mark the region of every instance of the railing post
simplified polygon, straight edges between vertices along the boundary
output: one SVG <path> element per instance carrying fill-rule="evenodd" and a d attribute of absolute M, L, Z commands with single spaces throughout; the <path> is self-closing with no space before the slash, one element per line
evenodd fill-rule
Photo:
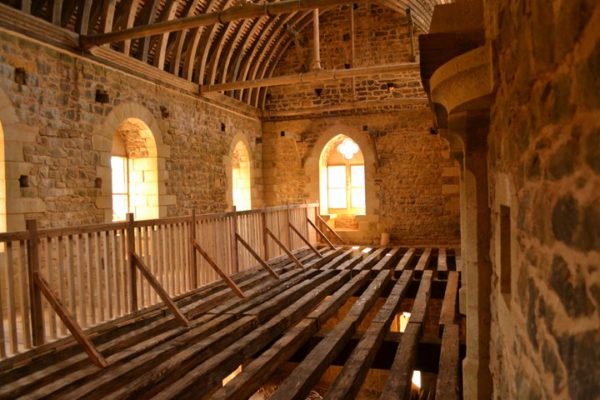
<path fill-rule="evenodd" d="M 137 293 L 137 285 L 135 257 L 135 240 L 134 217 L 134 213 L 127 213 L 127 241 L 128 261 L 130 272 L 130 283 L 129 287 L 130 301 L 130 311 L 134 312 L 138 310 Z"/>
<path fill-rule="evenodd" d="M 32 336 L 33 345 L 38 346 L 44 343 L 44 322 L 42 304 L 42 295 L 34 276 L 39 273 L 39 259 L 38 246 L 39 242 L 37 228 L 37 220 L 26 220 L 26 227 L 29 233 L 29 239 L 27 243 L 28 261 L 28 275 L 29 285 L 30 309 Z"/>
<path fill-rule="evenodd" d="M 262 232 L 263 238 L 264 256 L 264 260 L 268 261 L 269 260 L 268 247 L 268 238 L 266 228 L 267 230 L 267 222 L 266 213 L 264 210 L 262 213 L 262 221 L 263 227 Z"/>
<path fill-rule="evenodd" d="M 196 239 L 196 213 L 195 208 L 192 208 L 191 224 L 190 233 L 190 256 L 191 276 L 192 282 L 194 289 L 198 287 L 197 260 L 197 255 L 195 250 L 193 244 Z"/>
<path fill-rule="evenodd" d="M 238 250 L 237 235 L 236 237 L 237 231 L 237 214 L 236 207 L 234 204 L 233 209 L 233 214 L 231 222 L 232 235 L 233 257 L 233 268 L 234 272 L 239 272 L 239 259 Z"/>
<path fill-rule="evenodd" d="M 288 248 L 292 250 L 293 251 L 294 249 L 292 243 L 292 231 L 290 225 L 292 221 L 291 218 L 291 211 L 289 203 L 287 203 L 287 213 L 286 211 L 287 219 L 287 225 L 288 229 L 287 230 L 288 244 Z"/>

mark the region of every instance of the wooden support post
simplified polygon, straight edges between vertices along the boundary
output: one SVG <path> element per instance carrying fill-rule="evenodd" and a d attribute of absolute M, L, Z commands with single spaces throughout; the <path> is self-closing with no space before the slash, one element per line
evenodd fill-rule
<path fill-rule="evenodd" d="M 267 234 L 275 241 L 275 242 L 294 262 L 297 266 L 303 269 L 305 268 L 302 264 L 285 245 L 267 228 L 266 229 Z"/>
<path fill-rule="evenodd" d="M 33 275 L 33 280 L 35 284 L 41 291 L 46 298 L 48 302 L 55 311 L 76 340 L 83 348 L 88 355 L 91 361 L 96 365 L 103 368 L 109 365 L 104 358 L 96 349 L 93 344 L 85 334 L 74 318 L 71 315 L 66 307 L 62 304 L 60 300 L 53 292 L 49 285 L 43 278 L 37 270 Z"/>
<path fill-rule="evenodd" d="M 313 42 L 314 48 L 313 59 L 313 63 L 312 67 L 316 70 L 321 70 L 320 49 L 320 45 L 319 22 L 319 8 L 314 8 L 313 11 Z"/>
<path fill-rule="evenodd" d="M 293 250 L 292 237 L 292 233 L 290 225 L 292 220 L 291 217 L 291 210 L 289 204 L 287 204 L 287 208 L 286 212 L 288 227 L 287 232 L 288 244 L 288 248 Z"/>
<path fill-rule="evenodd" d="M 410 49 L 411 47 L 410 61 L 413 62 L 416 60 L 415 50 L 414 39 L 414 22 L 412 18 L 412 13 L 410 8 L 406 8 L 406 13 L 408 20 L 409 33 L 410 41 Z"/>
<path fill-rule="evenodd" d="M 323 256 L 299 231 L 290 221 L 289 225 L 290 229 L 312 250 L 315 254 L 321 258 L 323 258 Z"/>
<path fill-rule="evenodd" d="M 332 250 L 336 249 L 335 248 L 335 246 L 333 244 L 319 228 L 308 218 L 307 217 L 307 221 L 310 226 L 312 226 L 320 237 L 325 240 L 325 241 Z"/>
<path fill-rule="evenodd" d="M 130 312 L 134 312 L 138 310 L 137 293 L 136 265 L 135 262 L 135 244 L 134 213 L 127 213 L 127 244 L 128 264 L 130 272 L 129 292 L 130 298 Z"/>
<path fill-rule="evenodd" d="M 265 270 L 274 277 L 278 279 L 279 279 L 279 275 L 259 256 L 256 252 L 240 235 L 236 233 L 236 240 L 238 240 L 250 253 L 259 263 Z"/>
<path fill-rule="evenodd" d="M 267 229 L 267 223 L 266 212 L 262 211 L 262 222 L 263 226 L 262 233 L 263 242 L 264 254 L 264 258 L 265 260 L 269 260 L 268 247 L 268 236 L 266 231 Z"/>
<path fill-rule="evenodd" d="M 340 237 L 327 223 L 320 215 L 317 215 L 317 219 L 332 233 L 333 233 L 336 238 L 343 244 L 346 244 L 345 240 Z"/>
<path fill-rule="evenodd" d="M 164 289 L 158 281 L 152 274 L 143 261 L 138 255 L 134 253 L 133 258 L 135 264 L 142 274 L 154 289 L 165 304 L 169 308 L 176 318 L 183 326 L 188 327 L 190 326 L 190 322 L 188 320 L 183 314 L 172 300 Z"/>
<path fill-rule="evenodd" d="M 191 222 L 190 233 L 190 258 L 191 278 L 194 289 L 198 287 L 198 282 L 197 259 L 197 255 L 194 249 L 193 244 L 196 239 L 196 215 L 195 208 L 192 208 Z"/>
<path fill-rule="evenodd" d="M 233 209 L 234 214 L 232 215 L 231 220 L 232 240 L 232 244 L 233 250 L 232 254 L 233 260 L 233 269 L 235 273 L 239 272 L 239 258 L 237 240 L 237 216 L 236 207 L 234 204 Z"/>
<path fill-rule="evenodd" d="M 193 241 L 193 245 L 196 251 L 198 251 L 201 255 L 225 282 L 232 290 L 237 295 L 242 298 L 245 298 L 245 296 L 239 287 L 235 283 L 235 282 L 228 277 L 217 265 L 212 259 L 204 250 L 197 241 Z"/>
<path fill-rule="evenodd" d="M 33 344 L 37 347 L 45 342 L 44 332 L 44 319 L 41 298 L 41 294 L 34 282 L 34 277 L 39 271 L 39 257 L 38 248 L 39 242 L 37 230 L 37 220 L 26 220 L 26 227 L 29 233 L 29 239 L 27 243 L 28 259 L 29 296 L 30 298 L 31 331 Z"/>

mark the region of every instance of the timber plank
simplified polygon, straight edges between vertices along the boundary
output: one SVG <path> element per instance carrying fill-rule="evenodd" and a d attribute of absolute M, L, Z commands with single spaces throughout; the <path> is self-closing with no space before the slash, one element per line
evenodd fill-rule
<path fill-rule="evenodd" d="M 340 287 L 350 276 L 350 272 L 334 275 L 328 280 L 304 295 L 303 297 L 286 307 L 273 318 L 248 334 L 220 353 L 191 370 L 184 376 L 176 381 L 162 381 L 160 387 L 156 386 L 153 390 L 161 389 L 162 391 L 156 395 L 155 399 L 167 399 L 171 398 L 184 399 L 197 397 L 197 390 L 201 389 L 203 393 L 209 392 L 222 382 L 220 381 L 247 359 L 251 357 L 272 341 L 289 327 L 301 320 L 306 314 L 311 309 L 325 297 Z"/>
<path fill-rule="evenodd" d="M 346 250 L 323 266 L 322 269 L 332 269 L 334 268 L 341 263 L 351 257 L 354 251 L 350 249 L 351 250 Z"/>
<path fill-rule="evenodd" d="M 419 260 L 415 268 L 416 271 L 423 271 L 427 268 L 429 261 L 431 257 L 432 249 L 430 248 L 425 248 L 419 259 Z"/>
<path fill-rule="evenodd" d="M 402 336 L 391 368 L 385 385 L 380 400 L 403 400 L 408 397 L 410 391 L 411 385 L 412 372 L 414 368 L 417 350 L 417 346 L 421 335 L 421 323 L 409 322 Z"/>
<path fill-rule="evenodd" d="M 320 304 L 305 318 L 316 319 L 318 322 L 319 329 L 354 293 L 367 284 L 369 275 L 368 271 L 362 271 L 356 275 L 348 282 L 331 296 Z"/>
<path fill-rule="evenodd" d="M 355 399 L 360 388 L 390 327 L 392 321 L 398 310 L 401 301 L 412 278 L 413 272 L 407 269 L 397 281 L 392 290 L 385 303 L 374 318 L 369 327 L 346 362 L 342 370 L 326 394 L 325 399 Z"/>
<path fill-rule="evenodd" d="M 280 339 L 264 353 L 244 367 L 241 374 L 221 389 L 211 396 L 211 399 L 216 400 L 230 399 L 243 400 L 247 399 L 260 388 L 279 367 L 284 363 L 307 341 L 317 332 L 317 320 L 305 319 L 292 328 Z"/>
<path fill-rule="evenodd" d="M 371 251 L 362 262 L 351 268 L 355 271 L 366 269 L 370 269 L 373 265 L 375 263 L 379 260 L 388 249 L 386 248 L 378 248 L 378 249 Z"/>
<path fill-rule="evenodd" d="M 444 331 L 442 341 L 438 374 L 436 386 L 436 393 L 435 398 L 438 400 L 455 400 L 459 399 L 459 366 L 460 362 L 459 351 L 459 326 L 454 324 L 444 325 Z"/>
<path fill-rule="evenodd" d="M 415 248 L 409 248 L 397 265 L 395 269 L 396 272 L 400 272 L 404 270 L 413 257 L 415 252 Z"/>
<path fill-rule="evenodd" d="M 172 367 L 186 368 L 186 361 L 193 359 L 204 359 L 221 350 L 255 327 L 258 321 L 251 317 L 244 317 L 236 321 L 232 316 L 221 316 L 205 325 L 201 326 L 197 329 L 189 330 L 190 335 L 184 334 L 176 339 L 157 347 L 150 351 L 126 363 L 121 364 L 117 367 L 110 369 L 93 380 L 82 385 L 78 384 L 76 389 L 66 393 L 57 393 L 58 397 L 67 396 L 71 398 L 102 399 L 112 393 L 116 389 L 125 385 L 131 392 L 143 387 L 144 383 L 162 375 Z M 223 327 L 219 324 L 220 329 L 208 336 L 197 335 L 198 331 L 205 330 L 208 324 L 226 321 Z M 144 379 L 134 381 L 135 378 L 140 376 Z"/>
<path fill-rule="evenodd" d="M 431 284 L 433 271 L 429 270 L 423 272 L 418 291 L 411 311 L 410 322 L 418 323 L 422 323 L 424 320 L 430 296 L 431 292 Z"/>
<path fill-rule="evenodd" d="M 441 272 L 445 272 L 448 271 L 447 260 L 447 255 L 446 248 L 440 248 L 438 251 L 437 270 Z"/>
<path fill-rule="evenodd" d="M 294 370 L 290 376 L 284 381 L 270 399 L 275 400 L 284 400 L 305 399 L 311 389 L 318 381 L 320 377 L 336 356 L 340 353 L 351 338 L 360 322 L 380 295 L 390 276 L 387 271 L 382 271 L 371 283 L 340 323 L 335 326 L 329 333 L 307 356 Z"/>
<path fill-rule="evenodd" d="M 400 249 L 399 247 L 395 247 L 383 255 L 380 261 L 371 268 L 372 271 L 378 272 L 384 269 L 389 269 L 391 264 L 396 262 L 399 254 Z"/>
<path fill-rule="evenodd" d="M 458 290 L 458 272 L 454 271 L 450 271 L 448 274 L 448 278 L 440 315 L 440 319 L 439 321 L 440 325 L 447 325 L 454 324 L 455 319 L 456 315 L 456 305 Z"/>

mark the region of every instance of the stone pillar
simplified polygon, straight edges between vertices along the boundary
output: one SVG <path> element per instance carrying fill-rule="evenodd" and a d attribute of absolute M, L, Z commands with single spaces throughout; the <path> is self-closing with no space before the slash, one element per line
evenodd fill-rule
<path fill-rule="evenodd" d="M 465 399 L 490 399 L 492 394 L 492 381 L 489 367 L 490 351 L 490 325 L 491 313 L 490 309 L 491 277 L 490 245 L 491 231 L 490 209 L 488 202 L 487 151 L 487 137 L 489 122 L 487 116 L 468 119 L 465 131 L 465 147 L 464 166 L 462 176 L 461 204 L 462 236 L 463 286 L 466 290 L 467 355 L 463 363 L 463 387 Z"/>

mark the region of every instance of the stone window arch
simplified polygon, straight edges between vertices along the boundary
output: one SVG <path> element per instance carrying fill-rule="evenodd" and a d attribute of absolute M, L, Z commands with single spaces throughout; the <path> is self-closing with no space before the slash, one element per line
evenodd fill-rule
<path fill-rule="evenodd" d="M 247 210 L 251 209 L 252 204 L 251 183 L 251 176 L 250 153 L 246 145 L 242 140 L 238 140 L 233 147 L 233 150 L 231 154 L 231 182 L 232 204 L 239 211 Z"/>
<path fill-rule="evenodd" d="M 134 213 L 136 219 L 150 219 L 159 218 L 159 203 L 157 157 L 156 143 L 149 127 L 142 120 L 135 118 L 127 118 L 117 128 L 113 136 L 111 154 L 112 221 L 120 221 L 125 219 L 127 213 Z"/>
<path fill-rule="evenodd" d="M 364 215 L 366 211 L 365 190 L 365 162 L 363 153 L 359 145 L 346 135 L 340 134 L 334 137 L 324 146 L 319 158 L 319 169 L 320 205 L 322 212 L 344 216 Z"/>

